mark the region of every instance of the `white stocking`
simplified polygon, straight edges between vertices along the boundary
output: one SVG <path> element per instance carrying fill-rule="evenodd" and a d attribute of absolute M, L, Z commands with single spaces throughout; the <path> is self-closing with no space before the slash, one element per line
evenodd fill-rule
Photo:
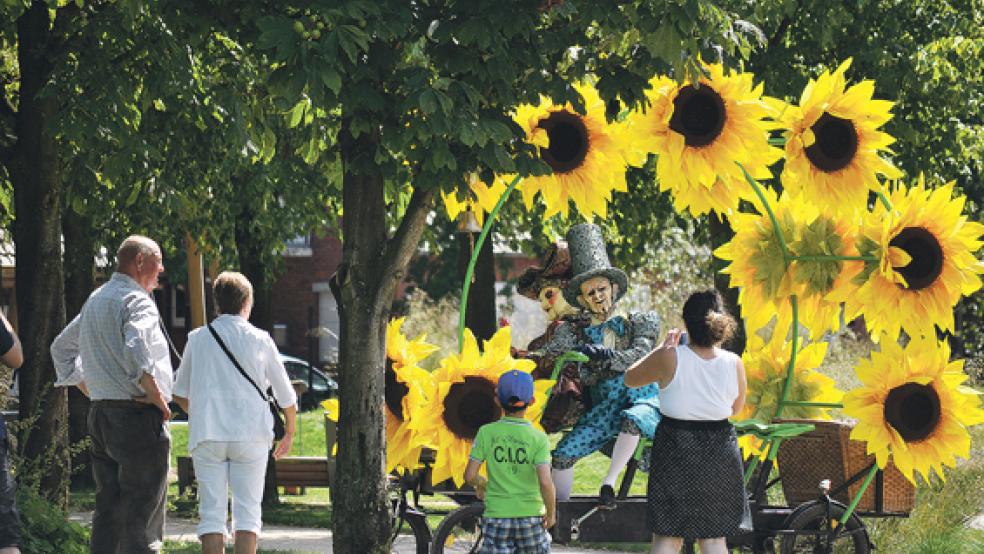
<path fill-rule="evenodd" d="M 564 469 L 552 469 L 552 478 L 555 488 L 557 501 L 566 501 L 570 499 L 574 478 L 574 467 Z"/>
<path fill-rule="evenodd" d="M 678 537 L 670 537 L 653 535 L 650 552 L 650 554 L 679 554 L 680 551 L 683 545 L 683 539 Z"/>
<path fill-rule="evenodd" d="M 602 483 L 614 487 L 619 475 L 633 455 L 639 442 L 640 436 L 626 433 L 619 433 L 613 449 L 609 471 Z"/>
<path fill-rule="evenodd" d="M 697 541 L 700 549 L 701 554 L 727 554 L 728 550 L 726 540 L 725 538 L 715 538 L 713 539 L 700 539 Z"/>

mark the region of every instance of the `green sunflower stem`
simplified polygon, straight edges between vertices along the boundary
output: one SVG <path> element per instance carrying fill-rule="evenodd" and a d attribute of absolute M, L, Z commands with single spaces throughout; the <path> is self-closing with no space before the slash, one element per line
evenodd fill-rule
<path fill-rule="evenodd" d="M 851 502 L 841 517 L 838 528 L 844 530 L 847 523 L 870 484 L 879 469 L 877 464 L 873 464 L 869 472 L 858 491 L 853 497 Z"/>
<path fill-rule="evenodd" d="M 784 256 L 784 260 L 788 263 L 792 257 L 776 216 L 757 181 L 750 175 L 744 167 L 739 163 L 741 169 L 745 178 L 761 201 L 773 225 L 774 232 L 779 242 Z"/>
<path fill-rule="evenodd" d="M 875 192 L 879 200 L 888 212 L 890 212 L 894 209 L 890 201 L 883 191 L 880 190 Z"/>
<path fill-rule="evenodd" d="M 755 455 L 750 462 L 747 467 L 744 475 L 744 484 L 747 486 L 755 470 L 759 464 L 760 459 L 760 455 Z"/>
<path fill-rule="evenodd" d="M 874 256 L 852 256 L 830 255 L 798 255 L 796 256 L 791 256 L 789 261 L 855 261 L 878 262 L 878 258 Z"/>
<path fill-rule="evenodd" d="M 843 404 L 836 402 L 823 402 L 801 401 L 796 401 L 794 400 L 785 402 L 785 406 L 794 407 L 808 407 L 831 408 L 843 408 Z"/>
<path fill-rule="evenodd" d="M 792 332 L 790 357 L 788 365 L 786 378 L 784 382 L 782 393 L 778 405 L 775 417 L 778 418 L 782 416 L 783 410 L 787 404 L 787 399 L 791 390 L 793 380 L 795 379 L 795 365 L 798 346 L 799 333 L 798 310 L 798 300 L 796 295 L 791 295 L 790 300 L 792 311 L 792 321 L 791 328 Z"/>
<path fill-rule="evenodd" d="M 483 244 L 498 213 L 506 200 L 522 179 L 520 175 L 516 175 L 505 190 L 491 211 L 486 219 L 481 232 L 475 243 L 465 274 L 460 305 L 458 328 L 458 339 L 459 353 L 463 348 L 465 323 L 469 292 L 476 264 Z"/>

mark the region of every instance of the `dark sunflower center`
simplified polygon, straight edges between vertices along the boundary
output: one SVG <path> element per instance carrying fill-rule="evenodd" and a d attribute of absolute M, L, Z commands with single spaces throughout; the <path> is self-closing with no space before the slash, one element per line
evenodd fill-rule
<path fill-rule="evenodd" d="M 844 168 L 854 159 L 858 145 L 858 136 L 854 125 L 851 120 L 840 118 L 825 112 L 811 128 L 815 137 L 815 142 L 805 149 L 805 153 L 814 166 L 822 171 L 830 173 Z"/>
<path fill-rule="evenodd" d="M 884 416 L 886 420 L 901 436 L 907 442 L 917 442 L 925 439 L 930 436 L 937 427 L 941 418 L 941 406 L 939 396 L 932 386 L 915 383 L 907 383 L 891 390 L 886 398 L 884 405 Z"/>
<path fill-rule="evenodd" d="M 386 405 L 392 414 L 400 421 L 404 421 L 402 401 L 409 391 L 409 387 L 397 379 L 396 373 L 392 367 L 392 361 L 387 359 L 386 363 L 384 396 Z"/>
<path fill-rule="evenodd" d="M 579 115 L 564 111 L 552 112 L 549 117 L 540 121 L 539 126 L 547 132 L 549 143 L 549 148 L 541 148 L 541 155 L 544 161 L 552 168 L 555 173 L 564 173 L 572 171 L 577 168 L 584 162 L 589 150 L 589 140 L 587 128 Z"/>
<path fill-rule="evenodd" d="M 447 428 L 459 438 L 470 440 L 475 438 L 479 429 L 482 425 L 496 421 L 501 418 L 501 410 L 495 402 L 495 385 L 487 379 L 479 377 L 466 377 L 462 383 L 457 383 L 451 386 L 444 400 L 444 410 L 443 417 Z"/>
<path fill-rule="evenodd" d="M 699 147 L 710 145 L 722 132 L 726 119 L 725 103 L 719 94 L 708 86 L 696 88 L 692 85 L 687 85 L 680 90 L 674 101 L 674 110 L 670 123 L 670 128 L 685 137 L 686 146 Z"/>
<path fill-rule="evenodd" d="M 932 233 L 923 227 L 906 227 L 889 242 L 890 246 L 897 247 L 905 251 L 912 259 L 908 266 L 893 268 L 905 278 L 910 290 L 918 290 L 928 287 L 934 283 L 941 274 L 943 269 L 944 254 L 940 243 Z"/>

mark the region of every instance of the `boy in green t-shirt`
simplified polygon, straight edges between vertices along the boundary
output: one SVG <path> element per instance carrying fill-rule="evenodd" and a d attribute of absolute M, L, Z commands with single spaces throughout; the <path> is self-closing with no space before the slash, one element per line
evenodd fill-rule
<path fill-rule="evenodd" d="M 537 554 L 550 552 L 550 538 L 547 530 L 555 524 L 555 491 L 550 472 L 550 444 L 546 435 L 532 426 L 524 417 L 526 409 L 534 402 L 533 378 L 531 374 L 511 369 L 498 378 L 497 399 L 504 412 L 503 419 L 480 427 L 474 442 L 464 476 L 466 482 L 475 488 L 479 497 L 485 500 L 482 553 L 502 554 L 509 553 Z M 487 464 L 488 481 L 477 473 L 483 463 Z"/>

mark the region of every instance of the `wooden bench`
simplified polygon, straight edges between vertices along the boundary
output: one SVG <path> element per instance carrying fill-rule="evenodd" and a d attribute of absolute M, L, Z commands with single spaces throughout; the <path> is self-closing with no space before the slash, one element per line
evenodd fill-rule
<path fill-rule="evenodd" d="M 334 474 L 335 460 L 331 454 L 337 439 L 337 432 L 335 423 L 325 418 L 326 446 L 326 457 L 310 456 L 302 456 L 286 457 L 276 461 L 275 467 L 277 485 L 287 487 L 329 487 Z M 194 487 L 195 479 L 193 463 L 189 456 L 178 456 L 177 461 L 177 470 L 179 494 L 183 496 L 186 489 Z"/>
<path fill-rule="evenodd" d="M 296 456 L 298 457 L 286 457 L 276 461 L 276 477 L 278 486 L 291 487 L 329 487 L 334 469 L 335 460 L 322 457 Z M 179 494 L 184 495 L 185 490 L 191 487 L 194 491 L 195 475 L 192 460 L 189 456 L 182 456 L 177 458 L 177 469 Z"/>

